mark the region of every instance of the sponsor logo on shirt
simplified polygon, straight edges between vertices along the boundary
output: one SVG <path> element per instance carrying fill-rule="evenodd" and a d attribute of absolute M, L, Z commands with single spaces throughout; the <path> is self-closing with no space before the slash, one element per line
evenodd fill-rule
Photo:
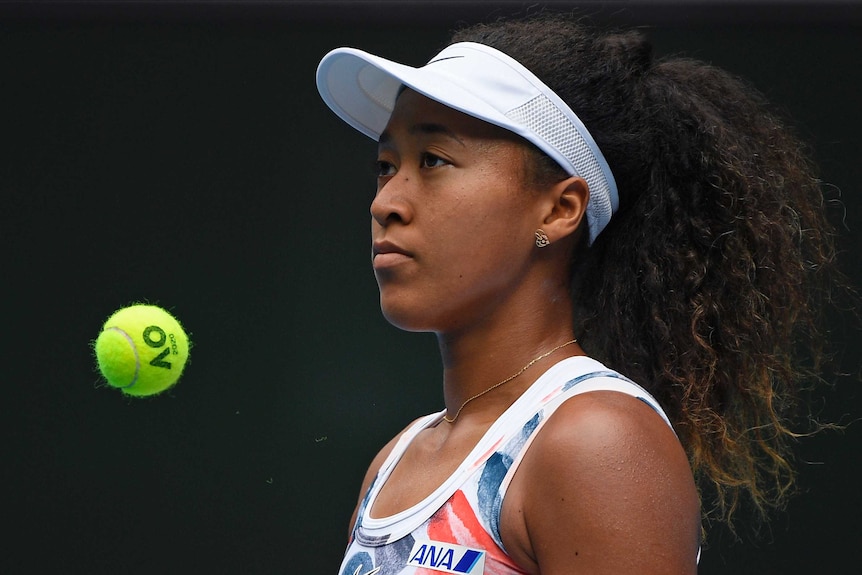
<path fill-rule="evenodd" d="M 484 572 L 485 552 L 447 543 L 424 540 L 417 540 L 414 545 L 408 557 L 406 565 L 439 571 L 445 573 L 479 575 Z"/>

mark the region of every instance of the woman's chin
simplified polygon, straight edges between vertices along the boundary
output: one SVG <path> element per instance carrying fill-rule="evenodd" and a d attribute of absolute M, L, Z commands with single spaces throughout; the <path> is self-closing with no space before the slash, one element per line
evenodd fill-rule
<path fill-rule="evenodd" d="M 409 315 L 395 312 L 387 311 L 383 308 L 383 316 L 390 324 L 399 329 L 410 332 L 421 332 L 434 331 L 428 327 L 424 327 L 424 323 Z"/>
<path fill-rule="evenodd" d="M 383 316 L 391 325 L 405 331 L 412 332 L 428 332 L 435 331 L 434 321 L 429 317 L 428 312 L 431 306 L 427 305 L 405 305 L 389 301 L 381 297 L 380 305 Z"/>

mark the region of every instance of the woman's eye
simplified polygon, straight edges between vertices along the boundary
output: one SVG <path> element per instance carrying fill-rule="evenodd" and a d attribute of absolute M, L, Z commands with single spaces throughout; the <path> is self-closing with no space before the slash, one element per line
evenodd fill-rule
<path fill-rule="evenodd" d="M 391 163 L 383 160 L 379 160 L 375 162 L 374 172 L 375 171 L 375 176 L 379 177 L 392 176 L 395 172 L 395 166 Z"/>
<path fill-rule="evenodd" d="M 421 168 L 434 168 L 442 166 L 447 164 L 448 162 L 440 157 L 430 153 L 423 153 L 421 159 Z"/>

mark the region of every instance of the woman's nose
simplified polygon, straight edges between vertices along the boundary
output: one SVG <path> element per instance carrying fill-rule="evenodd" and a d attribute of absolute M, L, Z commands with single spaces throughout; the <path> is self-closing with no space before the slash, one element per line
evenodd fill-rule
<path fill-rule="evenodd" d="M 393 223 L 407 224 L 412 218 L 412 208 L 407 198 L 406 189 L 409 182 L 406 178 L 396 174 L 381 186 L 370 206 L 370 212 L 375 222 L 384 227 Z"/>

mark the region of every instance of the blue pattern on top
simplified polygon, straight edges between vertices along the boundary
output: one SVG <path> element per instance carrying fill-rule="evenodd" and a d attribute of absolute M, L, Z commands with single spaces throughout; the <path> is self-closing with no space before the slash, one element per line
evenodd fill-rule
<path fill-rule="evenodd" d="M 502 499 L 499 488 L 505 476 L 513 461 L 511 457 L 501 452 L 496 452 L 490 456 L 485 465 L 478 483 L 478 503 L 479 511 L 485 521 L 489 525 L 491 534 L 497 543 L 500 544 L 498 533 L 500 512 L 502 505 Z"/>
<path fill-rule="evenodd" d="M 576 377 L 564 384 L 561 391 L 563 392 L 567 391 L 582 381 L 598 377 L 608 377 L 622 380 L 630 383 L 634 383 L 629 379 L 614 371 L 596 371 L 598 372 L 593 372 Z"/>
<path fill-rule="evenodd" d="M 516 456 L 536 429 L 543 417 L 543 413 L 541 409 L 523 426 L 519 433 L 510 439 L 501 449 L 490 456 L 483 470 L 478 483 L 478 506 L 482 517 L 490 529 L 490 533 L 498 545 L 503 549 L 499 526 L 503 498 L 500 489 L 501 485 Z"/>
<path fill-rule="evenodd" d="M 381 568 L 382 574 L 393 573 L 398 573 L 408 561 L 410 552 L 414 544 L 415 540 L 413 536 L 408 534 L 408 535 L 394 542 L 376 548 L 375 552 L 376 566 Z"/>
<path fill-rule="evenodd" d="M 599 371 L 577 377 L 569 381 L 563 386 L 562 391 L 565 392 L 584 380 L 596 377 L 609 377 L 628 382 L 642 389 L 640 385 L 637 384 L 628 378 L 616 372 L 610 371 Z M 634 397 L 647 405 L 654 411 L 663 417 L 665 417 L 656 405 L 643 396 L 635 395 Z"/>
<path fill-rule="evenodd" d="M 373 569 L 373 563 L 370 554 L 363 551 L 352 556 L 345 564 L 345 568 L 341 571 L 341 575 L 355 575 L 355 573 L 366 573 Z"/>

